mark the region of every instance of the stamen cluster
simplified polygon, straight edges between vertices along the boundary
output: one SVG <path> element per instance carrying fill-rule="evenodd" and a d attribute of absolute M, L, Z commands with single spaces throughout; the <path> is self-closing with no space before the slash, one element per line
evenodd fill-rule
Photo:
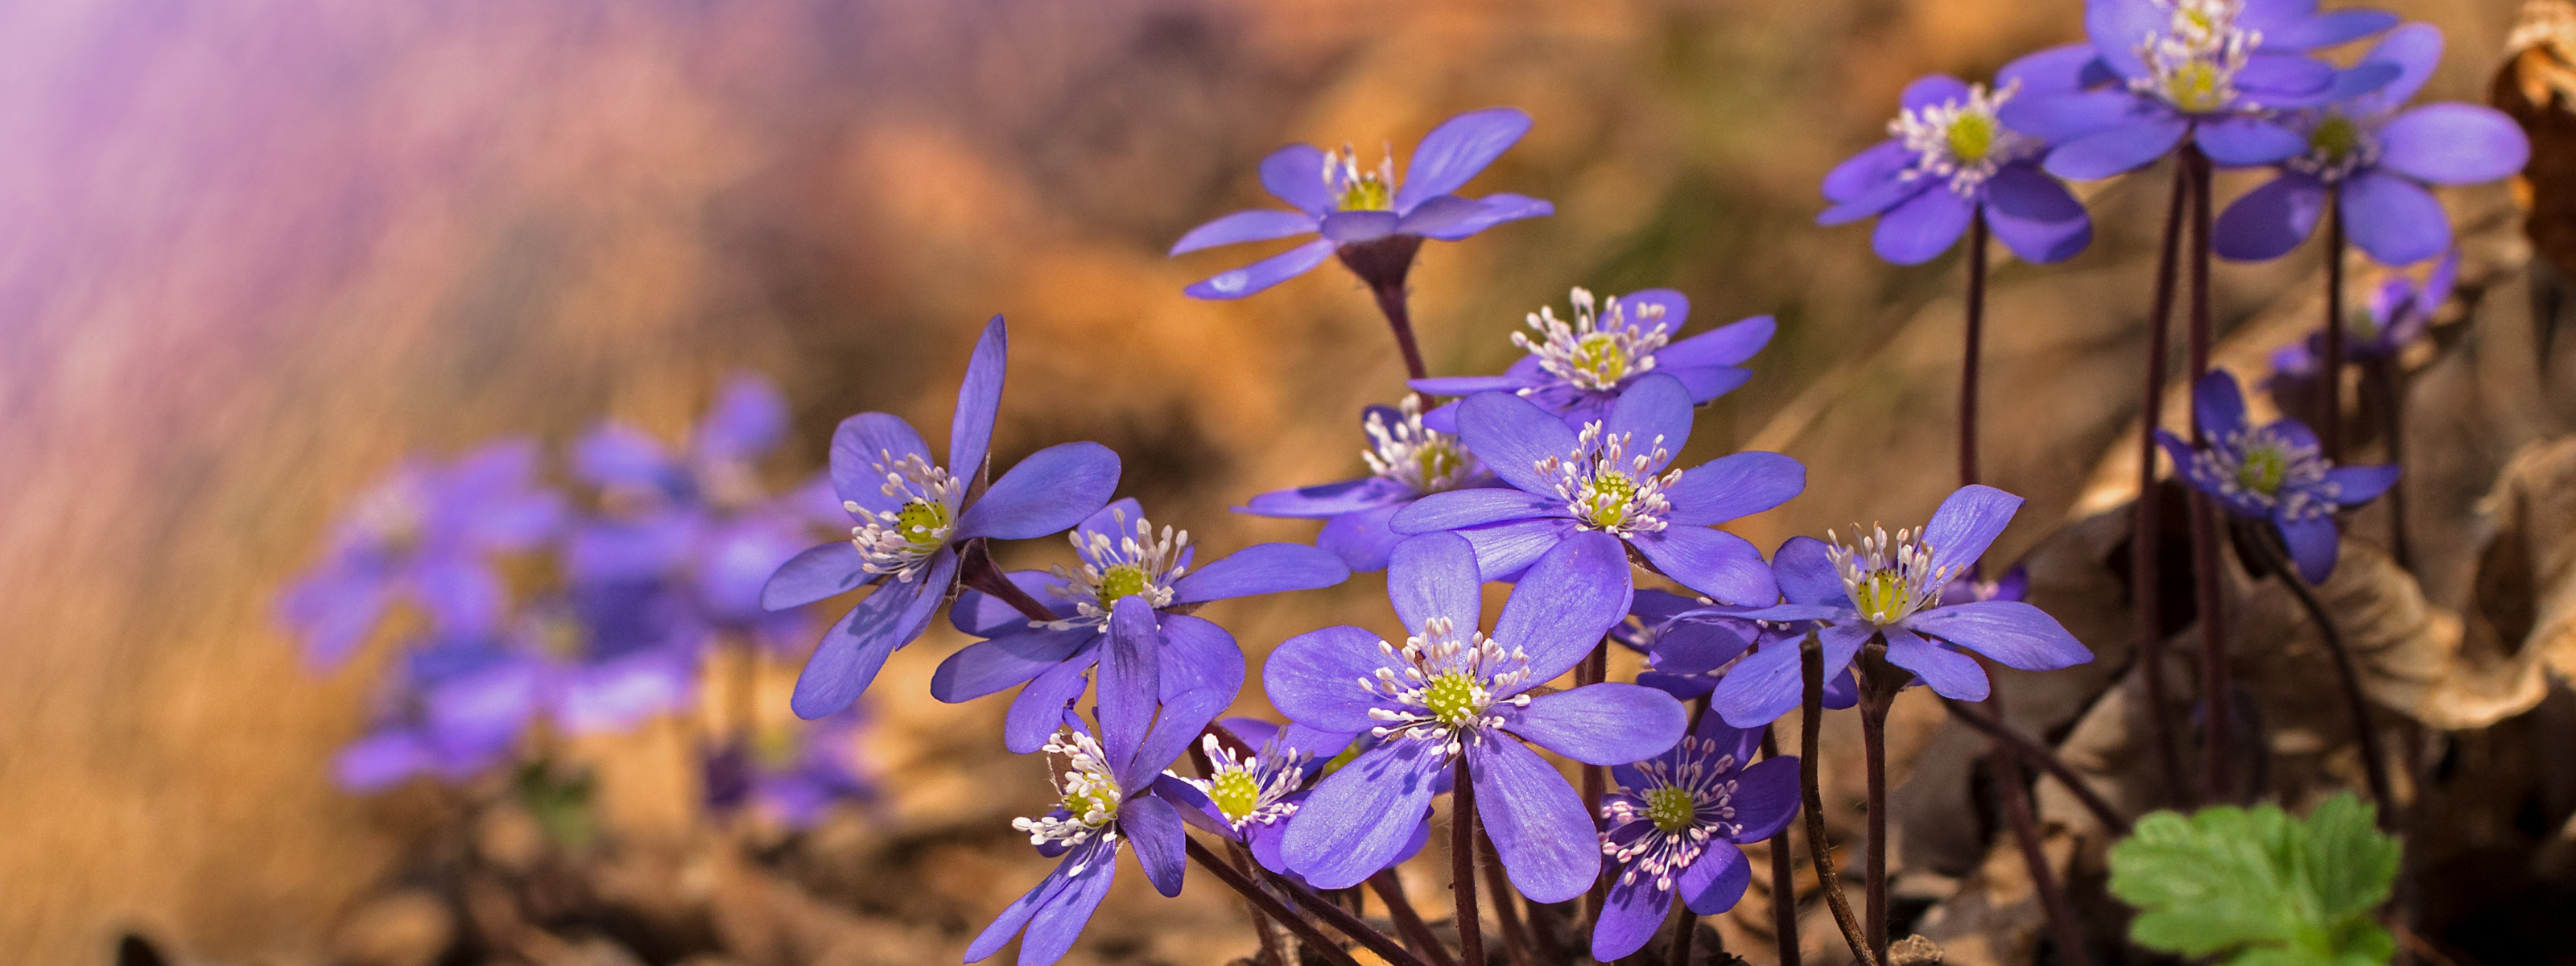
<path fill-rule="evenodd" d="M 1914 531 L 1900 529 L 1892 539 L 1882 528 L 1874 527 L 1851 546 L 1844 546 L 1833 531 L 1827 531 L 1832 546 L 1827 552 L 1860 616 L 1880 626 L 1892 625 L 1930 605 L 1937 603 L 1953 575 L 1952 568 L 1933 566 L 1933 548 L 1919 540 Z"/>
<path fill-rule="evenodd" d="M 1664 490 L 1678 482 L 1683 472 L 1678 469 L 1656 477 L 1651 469 L 1671 460 L 1660 435 L 1653 440 L 1650 452 L 1630 457 L 1628 453 L 1634 434 L 1606 435 L 1600 422 L 1592 422 L 1581 429 L 1575 449 L 1568 457 L 1546 457 L 1533 465 L 1538 474 L 1556 478 L 1556 490 L 1581 528 L 1606 531 L 1622 537 L 1641 532 L 1659 532 L 1667 526 L 1664 516 L 1672 509 Z"/>
<path fill-rule="evenodd" d="M 1391 146 L 1375 170 L 1363 170 L 1358 166 L 1356 150 L 1347 144 L 1338 151 L 1325 154 L 1321 177 L 1340 211 L 1392 210 L 1394 177 Z"/>
<path fill-rule="evenodd" d="M 2261 32 L 2235 26 L 2244 0 L 2164 0 L 2171 11 L 2170 28 L 2161 35 L 2150 33 L 2136 50 L 2149 71 L 2148 76 L 2131 80 L 2131 88 L 2160 97 L 2187 114 L 2208 114 L 2233 109 L 2256 109 L 2259 105 L 2239 102 L 2234 80 L 2261 41 Z"/>
<path fill-rule="evenodd" d="M 1239 757 L 1212 734 L 1202 736 L 1202 747 L 1211 768 L 1210 778 L 1182 778 L 1205 794 L 1239 834 L 1253 825 L 1280 822 L 1295 814 L 1298 804 L 1281 800 L 1298 789 L 1303 779 L 1303 765 L 1309 756 L 1294 749 L 1274 750 L 1272 754 Z"/>
<path fill-rule="evenodd" d="M 1984 84 L 1971 85 L 1967 98 L 1903 112 L 1889 124 L 1889 133 L 1917 156 L 1914 165 L 1902 176 L 1909 180 L 1927 176 L 1946 178 L 1953 193 L 1969 197 L 2004 165 L 2037 152 L 2042 143 L 2005 127 L 1998 117 L 2002 107 L 2018 90 L 2017 80 L 1991 92 Z"/>
<path fill-rule="evenodd" d="M 1739 787 L 1737 779 L 1715 780 L 1734 772 L 1738 763 L 1733 754 L 1709 757 L 1717 748 L 1713 741 L 1694 735 L 1684 736 L 1676 754 L 1634 764 L 1644 781 L 1642 788 L 1620 787 L 1604 800 L 1599 814 L 1607 821 L 1600 835 L 1602 852 L 1624 867 L 1621 884 L 1634 884 L 1641 875 L 1652 876 L 1657 890 L 1672 890 L 1678 874 L 1699 859 L 1711 838 L 1732 838 L 1743 833 L 1731 800 Z"/>
<path fill-rule="evenodd" d="M 2327 479 L 2330 464 L 2315 445 L 2289 439 L 2267 425 L 2230 431 L 2220 445 L 2196 450 L 2190 473 L 2216 489 L 2228 500 L 2283 517 L 2297 519 L 2331 514 L 2339 505 L 2341 487 Z"/>
<path fill-rule="evenodd" d="M 2334 109 L 2312 109 L 2307 120 L 2309 148 L 2305 153 L 2283 162 L 2284 167 L 2329 182 L 2338 181 L 2355 171 L 2375 163 L 2381 150 L 2378 140 L 2364 121 Z"/>
<path fill-rule="evenodd" d="M 896 460 L 889 451 L 880 450 L 880 460 L 871 467 L 883 476 L 882 493 L 904 499 L 898 510 L 869 513 L 854 501 L 845 501 L 844 510 L 865 521 L 852 529 L 852 543 L 861 551 L 863 572 L 891 576 L 901 583 L 913 580 L 928 560 L 944 545 L 953 529 L 963 491 L 962 483 L 916 453 Z"/>
<path fill-rule="evenodd" d="M 1047 754 L 1066 756 L 1066 766 L 1052 778 L 1061 798 L 1061 815 L 1013 819 L 1012 828 L 1028 834 L 1033 845 L 1059 844 L 1069 848 L 1097 839 L 1111 843 L 1119 837 L 1114 823 L 1124 797 L 1104 750 L 1095 737 L 1066 727 L 1042 748 Z"/>
<path fill-rule="evenodd" d="M 1371 729 L 1376 738 L 1409 736 L 1444 744 L 1447 755 L 1460 754 L 1465 742 L 1485 729 L 1502 725 L 1505 719 L 1490 713 L 1498 704 L 1526 707 L 1530 699 L 1525 693 L 1498 700 L 1497 694 L 1518 689 L 1530 676 L 1528 652 L 1518 646 L 1507 652 L 1502 645 L 1471 629 L 1462 639 L 1450 618 L 1427 619 L 1421 633 L 1408 637 L 1401 650 L 1383 639 L 1378 643 L 1383 657 L 1402 663 L 1402 670 L 1381 666 L 1372 677 L 1357 678 L 1358 685 L 1374 697 L 1394 702 L 1370 709 L 1370 717 L 1390 724 Z"/>
<path fill-rule="evenodd" d="M 1570 298 L 1574 320 L 1571 325 L 1555 317 L 1550 306 L 1526 316 L 1526 325 L 1540 336 L 1535 339 L 1524 333 L 1512 333 L 1513 344 L 1538 358 L 1542 369 L 1585 391 L 1612 391 L 1626 378 L 1653 370 L 1655 364 L 1654 353 L 1669 342 L 1671 332 L 1663 320 L 1665 306 L 1651 303 L 1639 307 L 1636 322 L 1627 321 L 1621 300 L 1613 296 L 1597 314 L 1593 293 L 1576 286 Z"/>
<path fill-rule="evenodd" d="M 1483 465 L 1454 435 L 1425 428 L 1418 398 L 1408 394 L 1400 403 L 1401 420 L 1390 423 L 1379 410 L 1370 411 L 1363 426 L 1373 445 L 1361 455 L 1373 474 L 1408 485 L 1415 493 L 1424 495 L 1458 489 L 1484 480 L 1490 475 Z"/>
<path fill-rule="evenodd" d="M 1077 616 L 1049 623 L 1054 629 L 1105 625 L 1117 600 L 1129 596 L 1141 596 L 1158 610 L 1173 602 L 1173 585 L 1188 569 L 1179 561 L 1190 540 L 1189 533 L 1166 526 L 1157 534 L 1145 518 L 1137 518 L 1130 532 L 1123 509 L 1111 510 L 1121 535 L 1115 542 L 1107 532 L 1077 530 L 1068 538 L 1086 563 L 1077 571 L 1058 565 L 1051 569 L 1058 580 L 1050 592 L 1075 604 Z"/>

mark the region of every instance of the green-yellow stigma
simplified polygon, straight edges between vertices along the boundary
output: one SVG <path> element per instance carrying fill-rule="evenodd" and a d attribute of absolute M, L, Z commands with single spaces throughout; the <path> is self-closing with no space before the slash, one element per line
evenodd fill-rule
<path fill-rule="evenodd" d="M 1592 479 L 1587 518 L 1594 526 L 1604 529 L 1614 527 L 1626 521 L 1630 501 L 1636 489 L 1636 482 L 1625 474 L 1605 471 Z"/>
<path fill-rule="evenodd" d="M 1972 111 L 1961 111 L 1949 125 L 1946 135 L 1950 155 L 1958 163 L 1965 165 L 1982 161 L 1992 149 L 1996 140 L 1997 122 L 1993 116 Z"/>
<path fill-rule="evenodd" d="M 1108 568 L 1101 576 L 1097 592 L 1098 603 L 1104 611 L 1111 608 L 1117 600 L 1141 593 L 1147 589 L 1148 579 L 1144 569 L 1131 564 L 1119 564 Z"/>
<path fill-rule="evenodd" d="M 2165 78 L 2165 94 L 2168 100 L 2178 108 L 2188 113 L 2206 113 L 2216 111 L 2226 106 L 2226 99 L 2223 93 L 2219 66 L 2206 61 L 2195 61 L 2180 66 Z"/>
<path fill-rule="evenodd" d="M 1881 570 L 1871 575 L 1857 590 L 1855 605 L 1862 614 L 1877 623 L 1889 623 L 1898 617 L 1908 601 L 1909 585 L 1897 570 Z"/>
<path fill-rule="evenodd" d="M 2288 455 L 2278 447 L 2265 446 L 2250 449 L 2244 452 L 2236 471 L 2236 482 L 2241 488 L 2268 496 L 2276 495 L 2287 475 L 2288 467 Z"/>
<path fill-rule="evenodd" d="M 2311 151 L 2328 165 L 2339 164 L 2359 148 L 2362 136 L 2359 126 L 2342 114 L 2327 114 L 2310 133 L 2309 140 Z"/>
<path fill-rule="evenodd" d="M 1392 210 L 1391 188 L 1385 180 L 1373 172 L 1367 172 L 1352 178 L 1344 185 L 1338 204 L 1339 209 L 1345 211 L 1380 210 Z"/>
<path fill-rule="evenodd" d="M 1695 795 L 1686 788 L 1668 786 L 1653 789 L 1645 793 L 1646 815 L 1660 831 L 1667 833 L 1680 833 L 1691 827 L 1697 820 L 1698 803 Z"/>
<path fill-rule="evenodd" d="M 1483 710 L 1479 686 L 1473 677 L 1465 673 L 1452 671 L 1434 676 L 1424 690 L 1424 703 L 1438 723 L 1452 728 L 1461 727 L 1477 720 Z"/>
<path fill-rule="evenodd" d="M 1626 375 L 1629 365 L 1628 353 L 1611 333 L 1597 331 L 1583 336 L 1577 341 L 1573 362 L 1579 368 L 1595 377 L 1601 385 L 1615 385 Z"/>
<path fill-rule="evenodd" d="M 1237 770 L 1223 772 L 1210 781 L 1207 791 L 1208 796 L 1228 822 L 1241 822 L 1258 808 L 1260 803 L 1260 791 L 1250 771 Z"/>
<path fill-rule="evenodd" d="M 914 500 L 904 505 L 897 513 L 897 530 L 902 540 L 913 550 L 923 553 L 934 551 L 943 544 L 951 519 L 949 509 L 938 501 Z"/>
<path fill-rule="evenodd" d="M 1416 463 L 1422 480 L 1429 484 L 1447 479 L 1450 475 L 1462 468 L 1464 461 L 1452 443 L 1442 440 L 1422 446 L 1415 454 Z"/>
<path fill-rule="evenodd" d="M 1114 790 L 1106 786 L 1099 786 L 1086 790 L 1067 793 L 1062 800 L 1062 807 L 1073 820 L 1088 825 L 1103 824 L 1115 815 L 1119 804 L 1117 795 Z M 1097 821 L 1093 819 L 1095 815 L 1099 817 Z"/>

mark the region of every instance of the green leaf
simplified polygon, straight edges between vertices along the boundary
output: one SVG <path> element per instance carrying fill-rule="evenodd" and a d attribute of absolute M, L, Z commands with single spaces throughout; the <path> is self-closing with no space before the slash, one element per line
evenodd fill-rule
<path fill-rule="evenodd" d="M 2358 966 L 2389 961 L 2394 943 L 2373 919 L 2373 911 L 2388 897 L 2399 863 L 2399 843 L 2374 829 L 2374 809 L 2346 793 L 2323 802 L 2307 820 L 2294 820 L 2276 806 L 2206 808 L 2188 817 L 2163 811 L 2141 818 L 2131 836 L 2112 849 L 2111 893 L 2140 910 L 2130 932 L 2140 945 L 2194 957 L 2214 957 L 2231 966 Z"/>

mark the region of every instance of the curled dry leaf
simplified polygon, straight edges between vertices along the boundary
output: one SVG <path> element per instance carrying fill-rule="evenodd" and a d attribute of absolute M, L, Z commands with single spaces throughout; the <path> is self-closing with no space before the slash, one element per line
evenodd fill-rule
<path fill-rule="evenodd" d="M 2529 445 L 2510 462 L 2483 505 L 2493 529 L 2480 555 L 2478 575 L 2467 623 L 2469 637 L 2540 668 L 2562 682 L 2576 682 L 2576 437 L 2565 437 Z"/>

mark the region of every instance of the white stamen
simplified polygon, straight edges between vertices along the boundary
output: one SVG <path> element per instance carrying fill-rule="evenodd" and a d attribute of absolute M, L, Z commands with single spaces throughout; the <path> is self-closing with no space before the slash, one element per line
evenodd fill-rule
<path fill-rule="evenodd" d="M 1528 315 L 1525 324 L 1539 336 L 1535 339 L 1524 333 L 1512 333 L 1513 343 L 1537 358 L 1542 369 L 1584 391 L 1615 390 L 1625 379 L 1654 369 L 1654 353 L 1667 344 L 1672 333 L 1664 321 L 1665 305 L 1651 303 L 1639 306 L 1635 323 L 1626 318 L 1626 306 L 1615 296 L 1596 315 L 1594 297 L 1587 289 L 1575 287 L 1570 298 L 1575 321 L 1570 325 L 1554 316 L 1550 306 Z"/>

